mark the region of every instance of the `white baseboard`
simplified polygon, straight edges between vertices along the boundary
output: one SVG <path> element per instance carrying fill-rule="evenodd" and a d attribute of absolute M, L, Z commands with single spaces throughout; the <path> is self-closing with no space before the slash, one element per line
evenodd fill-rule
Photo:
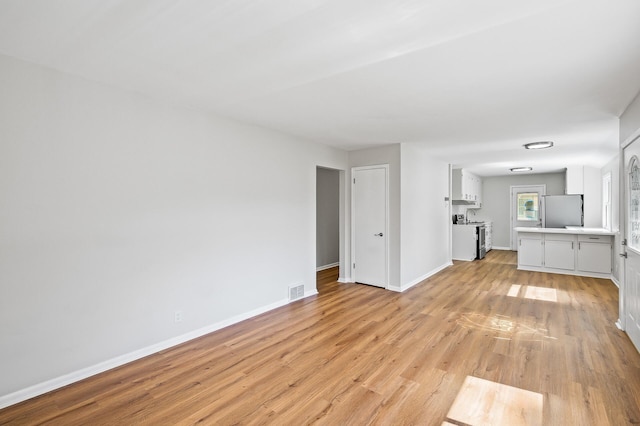
<path fill-rule="evenodd" d="M 493 245 L 492 250 L 498 250 L 511 251 L 511 248 L 509 247 L 504 247 L 494 246 Z"/>
<path fill-rule="evenodd" d="M 289 300 L 285 299 L 276 302 L 230 318 L 208 326 L 163 341 L 149 346 L 96 364 L 20 390 L 0 397 L 0 409 L 4 408 L 68 385 L 95 375 L 131 362 L 194 339 L 264 313 L 288 304 Z M 318 294 L 316 289 L 305 291 L 304 298 Z"/>
<path fill-rule="evenodd" d="M 341 277 L 336 280 L 340 283 L 354 283 L 354 281 L 349 277 Z"/>
<path fill-rule="evenodd" d="M 333 263 L 317 267 L 316 270 L 317 272 L 339 266 L 339 262 L 334 262 L 336 263 Z"/>
<path fill-rule="evenodd" d="M 620 287 L 620 285 L 617 279 L 612 275 L 611 276 L 611 280 L 619 289 Z"/>
<path fill-rule="evenodd" d="M 305 291 L 303 298 L 306 298 L 312 296 L 319 294 L 318 293 L 317 289 L 313 289 L 311 290 Z M 299 300 L 301 299 L 296 299 Z"/>
<path fill-rule="evenodd" d="M 426 274 L 400 286 L 389 286 L 388 289 L 389 290 L 397 292 L 403 292 L 416 285 L 428 278 L 436 274 L 446 268 L 453 265 L 453 262 L 448 262 L 432 270 Z"/>

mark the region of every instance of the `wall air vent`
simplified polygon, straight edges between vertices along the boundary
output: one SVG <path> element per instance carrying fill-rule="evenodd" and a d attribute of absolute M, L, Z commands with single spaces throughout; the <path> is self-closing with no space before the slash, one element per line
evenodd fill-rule
<path fill-rule="evenodd" d="M 300 299 L 304 297 L 304 284 L 297 284 L 289 287 L 289 300 L 291 301 Z"/>

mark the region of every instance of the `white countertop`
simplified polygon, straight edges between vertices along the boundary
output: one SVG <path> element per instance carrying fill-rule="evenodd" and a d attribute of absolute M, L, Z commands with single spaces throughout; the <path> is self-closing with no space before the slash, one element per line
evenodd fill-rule
<path fill-rule="evenodd" d="M 613 232 L 606 229 L 600 228 L 567 227 L 565 228 L 549 228 L 527 227 L 517 227 L 513 229 L 518 232 L 535 233 L 543 233 L 566 234 L 579 234 L 602 235 L 616 235 L 618 232 Z"/>

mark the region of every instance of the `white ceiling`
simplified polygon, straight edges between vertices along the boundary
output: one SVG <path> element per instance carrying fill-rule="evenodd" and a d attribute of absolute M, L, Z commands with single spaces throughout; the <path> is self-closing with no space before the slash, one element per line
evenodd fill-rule
<path fill-rule="evenodd" d="M 556 171 L 573 164 L 604 165 L 618 152 L 618 118 L 640 89 L 640 0 L 539 0 L 534 2 L 517 0 L 277 0 L 267 1 L 233 0 L 62 0 L 0 0 L 0 53 L 98 81 L 349 150 L 400 142 L 426 143 L 437 156 L 485 176 L 503 174 L 512 166 L 533 166 L 535 172 Z M 522 150 L 523 142 L 553 139 L 555 148 L 537 152 Z"/>

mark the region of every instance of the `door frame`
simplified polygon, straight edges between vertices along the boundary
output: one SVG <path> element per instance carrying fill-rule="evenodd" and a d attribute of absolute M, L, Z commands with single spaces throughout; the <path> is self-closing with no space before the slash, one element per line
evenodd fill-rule
<path fill-rule="evenodd" d="M 316 184 L 316 192 L 315 196 L 316 210 L 317 213 L 318 193 L 317 194 L 318 175 L 318 170 L 321 169 L 330 171 L 338 174 L 338 186 L 334 188 L 337 192 L 338 204 L 338 264 L 339 267 L 338 282 L 349 282 L 344 280 L 345 268 L 345 256 L 347 251 L 345 244 L 345 213 L 346 195 L 347 193 L 345 187 L 346 177 L 345 179 L 346 171 L 343 169 L 335 168 L 316 165 L 316 172 L 315 176 Z M 314 259 L 317 259 L 317 253 L 318 243 L 317 238 L 318 218 L 316 212 L 315 224 L 316 234 L 316 240 L 314 246 Z M 315 271 L 318 272 L 317 260 Z M 316 283 L 316 290 L 317 288 L 317 281 Z"/>
<path fill-rule="evenodd" d="M 390 210 L 389 201 L 389 164 L 380 164 L 376 165 L 352 167 L 351 170 L 351 266 L 351 282 L 357 282 L 357 273 L 354 267 L 356 257 L 356 230 L 357 226 L 355 216 L 356 209 L 354 185 L 355 176 L 355 172 L 364 170 L 379 169 L 384 169 L 385 173 L 385 227 L 384 232 L 386 236 L 384 248 L 385 252 L 385 278 L 384 288 L 388 290 L 390 280 L 389 249 L 390 245 L 389 222 L 389 214 Z"/>
<path fill-rule="evenodd" d="M 537 187 L 542 188 L 541 196 L 546 195 L 546 184 L 524 184 L 520 185 L 510 185 L 510 201 L 509 206 L 510 214 L 509 212 L 510 242 L 510 249 L 513 251 L 517 251 L 517 244 L 515 240 L 514 221 L 514 190 L 517 190 L 519 188 L 526 188 Z M 538 210 L 541 218 L 542 218 L 543 211 Z M 540 210 L 541 204 L 541 198 L 539 201 L 539 208 Z"/>

